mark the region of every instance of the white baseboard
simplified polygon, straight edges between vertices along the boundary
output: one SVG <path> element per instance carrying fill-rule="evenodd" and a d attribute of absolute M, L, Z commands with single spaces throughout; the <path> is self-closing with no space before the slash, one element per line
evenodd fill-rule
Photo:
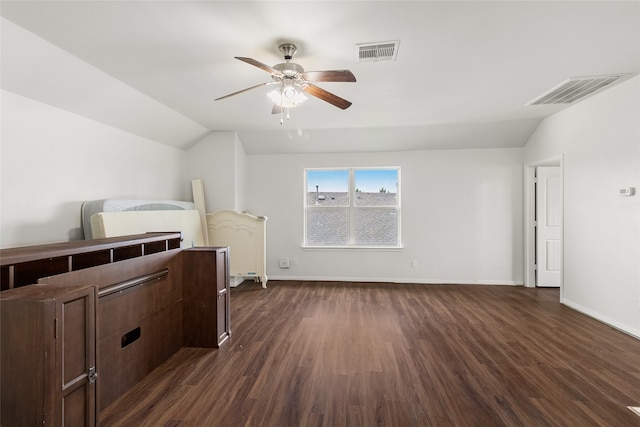
<path fill-rule="evenodd" d="M 510 281 L 498 280 L 494 281 L 484 280 L 473 281 L 465 280 L 449 280 L 401 278 L 381 278 L 359 277 L 346 277 L 306 276 L 275 276 L 269 275 L 269 280 L 284 280 L 307 281 L 320 281 L 343 282 L 369 282 L 392 283 L 404 283 L 427 284 L 462 284 L 487 285 L 523 286 L 523 281 Z"/>
<path fill-rule="evenodd" d="M 235 287 L 239 286 L 242 282 L 246 280 L 244 277 L 236 276 L 231 276 L 230 279 L 230 287 Z"/>
<path fill-rule="evenodd" d="M 561 302 L 565 305 L 581 313 L 593 318 L 614 328 L 622 332 L 632 336 L 640 340 L 640 330 L 634 328 L 619 322 L 590 309 L 584 307 L 574 302 L 564 298 Z"/>

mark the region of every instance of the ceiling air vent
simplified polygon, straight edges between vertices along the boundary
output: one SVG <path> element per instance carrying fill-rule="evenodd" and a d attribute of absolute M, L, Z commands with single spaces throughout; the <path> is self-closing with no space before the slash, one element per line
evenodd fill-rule
<path fill-rule="evenodd" d="M 566 80 L 537 98 L 527 103 L 527 105 L 569 104 L 582 99 L 606 87 L 629 76 L 625 74 L 618 74 L 612 75 L 585 77 L 578 77 L 570 78 Z"/>
<path fill-rule="evenodd" d="M 391 41 L 387 42 L 358 44 L 358 62 L 375 62 L 392 60 L 396 59 L 399 43 L 399 41 Z"/>

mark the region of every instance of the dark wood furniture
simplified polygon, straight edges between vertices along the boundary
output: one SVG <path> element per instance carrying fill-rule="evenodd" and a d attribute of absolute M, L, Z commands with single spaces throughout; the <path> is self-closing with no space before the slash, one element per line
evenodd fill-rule
<path fill-rule="evenodd" d="M 2 316 L 2 379 L 1 411 L 3 426 L 23 425 L 21 419 L 47 420 L 52 425 L 93 425 L 88 422 L 72 422 L 68 420 L 95 419 L 100 412 L 183 346 L 217 347 L 230 336 L 228 258 L 228 248 L 214 248 L 180 249 L 180 233 L 149 233 L 140 235 L 7 249 L 0 250 Z M 17 355 L 30 352 L 42 355 L 42 346 L 57 346 L 64 349 L 64 357 L 80 360 L 79 342 L 93 347 L 94 371 L 83 370 L 85 377 L 98 378 L 83 402 L 75 392 L 72 400 L 63 394 L 52 394 L 51 384 L 65 384 L 68 378 L 59 376 L 63 370 L 43 367 L 37 370 L 45 395 L 54 396 L 54 403 L 47 401 L 36 409 L 34 401 L 22 406 L 15 403 L 22 394 L 39 393 L 37 387 L 16 380 L 12 368 L 18 366 Z M 75 314 L 72 323 L 60 317 L 67 311 L 67 301 L 75 301 L 76 292 L 93 293 L 93 307 L 85 313 L 95 323 L 83 325 L 80 314 Z M 71 347 L 60 334 L 49 342 L 42 337 L 53 324 L 69 329 L 78 336 Z M 41 305 L 45 318 L 35 314 L 36 309 L 27 310 L 7 307 L 22 307 L 26 304 Z M 210 339 L 191 339 L 193 330 Z M 81 383 L 78 376 L 71 380 L 74 387 Z M 199 313 L 194 318 L 183 313 Z M 32 333 L 38 326 L 44 332 Z M 183 299 L 184 288 L 190 298 Z M 79 368 L 72 371 L 79 376 Z"/>
<path fill-rule="evenodd" d="M 198 247 L 183 251 L 183 259 L 184 277 L 183 281 L 184 303 L 189 309 L 184 311 L 184 345 L 190 347 L 218 347 L 230 337 L 230 302 L 229 263 L 229 250 L 225 247 Z M 202 327 L 208 324 L 212 327 Z"/>
<path fill-rule="evenodd" d="M 80 241 L 57 243 L 13 248 L 0 250 L 0 290 L 4 290 L 32 284 L 45 277 L 84 269 L 180 248 L 180 233 L 149 233 L 139 235 Z"/>
<path fill-rule="evenodd" d="M 97 425 L 96 394 L 96 360 L 95 319 L 96 287 L 33 285 L 3 292 L 0 298 L 1 338 L 1 422 L 3 426 L 61 425 L 60 419 L 70 426 L 93 426 Z"/>

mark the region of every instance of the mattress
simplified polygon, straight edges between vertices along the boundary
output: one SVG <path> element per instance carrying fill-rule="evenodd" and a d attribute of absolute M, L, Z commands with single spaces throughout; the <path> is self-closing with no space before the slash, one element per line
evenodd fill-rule
<path fill-rule="evenodd" d="M 95 238 L 92 232 L 91 223 L 91 218 L 94 214 L 102 212 L 137 211 L 190 210 L 195 209 L 194 204 L 191 202 L 168 200 L 122 199 L 102 199 L 100 200 L 86 201 L 82 204 L 81 211 L 81 223 L 85 239 L 90 239 Z"/>

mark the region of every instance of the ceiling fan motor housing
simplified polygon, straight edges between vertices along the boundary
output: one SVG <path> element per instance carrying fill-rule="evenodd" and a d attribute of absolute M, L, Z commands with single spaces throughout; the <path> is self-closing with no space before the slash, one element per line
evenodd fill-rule
<path fill-rule="evenodd" d="M 304 71 L 303 67 L 296 63 L 286 62 L 287 63 L 282 63 L 274 65 L 273 68 L 279 71 L 286 76 L 294 76 L 303 73 Z"/>

